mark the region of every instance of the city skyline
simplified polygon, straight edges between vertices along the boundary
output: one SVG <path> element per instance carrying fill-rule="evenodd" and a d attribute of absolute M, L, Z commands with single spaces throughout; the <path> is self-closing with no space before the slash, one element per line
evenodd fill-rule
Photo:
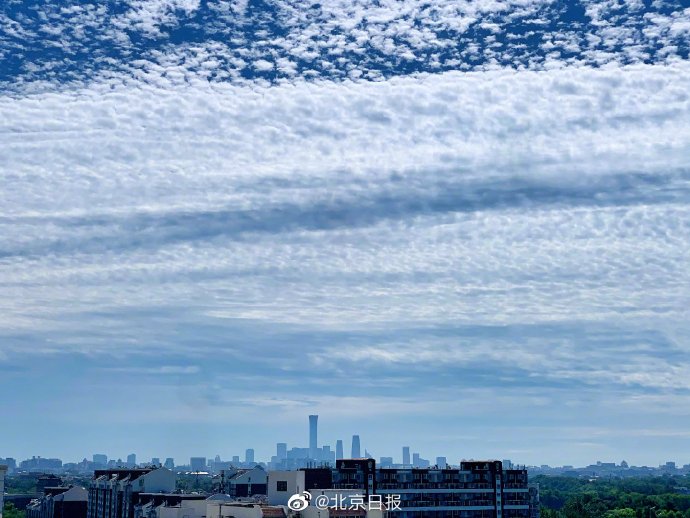
<path fill-rule="evenodd" d="M 351 438 L 352 450 L 349 456 L 338 456 L 338 445 L 343 439 L 320 444 L 316 442 L 318 435 L 318 415 L 310 414 L 306 437 L 302 443 L 276 442 L 272 452 L 264 457 L 256 454 L 256 446 L 248 446 L 243 451 L 243 456 L 236 452 L 223 454 L 219 453 L 199 455 L 199 451 L 187 457 L 172 455 L 148 457 L 132 450 L 125 455 L 111 455 L 104 452 L 91 454 L 78 459 L 63 460 L 59 457 L 50 457 L 42 455 L 31 455 L 31 458 L 76 463 L 87 460 L 102 468 L 107 466 L 158 465 L 173 463 L 175 467 L 186 466 L 199 471 L 201 464 L 195 467 L 194 463 L 203 460 L 204 469 L 214 462 L 233 463 L 238 466 L 248 464 L 264 464 L 273 469 L 295 469 L 308 466 L 327 464 L 333 465 L 336 459 L 361 457 L 367 448 L 363 447 L 359 434 L 353 434 Z M 430 459 L 444 459 L 450 464 L 457 465 L 462 461 L 476 460 L 471 455 L 456 459 L 443 454 L 430 455 L 407 445 L 400 445 L 397 454 L 389 453 L 371 457 L 381 463 L 382 459 L 390 459 L 394 465 L 426 467 L 435 465 Z M 597 459 L 596 464 L 622 464 L 640 467 L 668 467 L 670 463 L 685 467 L 690 466 L 690 458 L 668 458 L 651 464 L 639 463 L 624 458 L 619 460 L 611 459 Z M 582 465 L 572 464 L 550 464 L 546 462 L 528 462 L 514 458 L 506 461 L 506 457 L 494 456 L 482 458 L 500 460 L 518 465 L 538 467 L 549 467 L 583 468 L 589 465 L 595 465 L 594 460 Z M 290 466 L 280 466 L 279 461 L 293 455 L 303 462 Z M 18 466 L 21 461 L 29 460 L 8 455 L 0 456 L 0 465 L 4 458 L 12 458 Z M 333 456 L 329 458 L 322 458 L 322 448 L 328 449 Z M 264 451 L 266 447 L 260 446 L 258 451 Z M 273 465 L 274 459 L 278 459 L 278 464 Z"/>

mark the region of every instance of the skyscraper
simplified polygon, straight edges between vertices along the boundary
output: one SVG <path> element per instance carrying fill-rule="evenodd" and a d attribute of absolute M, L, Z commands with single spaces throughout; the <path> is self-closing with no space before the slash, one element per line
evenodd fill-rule
<path fill-rule="evenodd" d="M 103 454 L 93 454 L 92 459 L 93 463 L 99 466 L 106 466 L 108 462 L 108 458 L 107 455 Z"/>
<path fill-rule="evenodd" d="M 276 447 L 276 455 L 279 461 L 283 460 L 287 458 L 287 444 L 285 443 L 277 443 Z"/>
<path fill-rule="evenodd" d="M 245 454 L 245 463 L 254 463 L 254 449 L 248 448 L 250 449 L 246 449 Z"/>
<path fill-rule="evenodd" d="M 166 458 L 164 465 L 164 467 L 168 469 L 173 470 L 175 466 L 173 458 Z"/>
<path fill-rule="evenodd" d="M 353 435 L 352 440 L 351 458 L 355 459 L 361 457 L 360 446 L 360 440 L 359 435 Z"/>
<path fill-rule="evenodd" d="M 337 440 L 336 445 L 336 459 L 342 459 L 344 458 L 344 454 L 343 441 L 341 440 Z"/>
<path fill-rule="evenodd" d="M 191 470 L 197 472 L 206 471 L 207 468 L 206 457 L 190 457 L 190 466 Z"/>
<path fill-rule="evenodd" d="M 132 453 L 127 456 L 127 461 L 128 467 L 135 467 L 136 465 L 136 454 Z"/>
<path fill-rule="evenodd" d="M 318 415 L 309 415 L 309 455 L 311 459 L 318 459 L 318 443 L 317 439 L 318 427 Z"/>
<path fill-rule="evenodd" d="M 410 447 L 408 446 L 404 446 L 402 452 L 402 456 L 403 456 L 402 460 L 402 464 L 406 466 L 410 466 Z"/>

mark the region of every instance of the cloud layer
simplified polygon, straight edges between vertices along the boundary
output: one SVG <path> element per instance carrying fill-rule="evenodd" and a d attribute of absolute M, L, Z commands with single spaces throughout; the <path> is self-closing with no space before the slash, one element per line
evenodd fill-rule
<path fill-rule="evenodd" d="M 610 422 L 595 424 L 598 414 L 614 413 L 619 421 L 659 411 L 658 400 L 687 402 L 687 336 L 689 224 L 687 158 L 690 154 L 689 66 L 679 62 L 673 66 L 452 73 L 396 78 L 383 83 L 303 81 L 280 86 L 198 85 L 171 90 L 148 86 L 111 88 L 107 84 L 62 93 L 47 92 L 0 98 L 2 211 L 0 219 L 0 278 L 3 294 L 0 322 L 5 363 L 20 372 L 47 355 L 59 363 L 85 357 L 107 375 L 85 382 L 98 394 L 107 378 L 161 378 L 146 390 L 169 401 L 157 410 L 164 421 L 208 406 L 210 424 L 237 411 L 261 413 L 268 406 L 288 418 L 314 409 L 340 425 L 359 412 L 404 423 L 405 415 L 452 415 L 457 426 L 474 415 L 499 436 L 501 425 L 481 409 L 489 400 L 516 426 L 526 426 L 517 409 L 531 412 L 541 427 L 585 425 L 604 431 Z M 653 436 L 685 426 L 672 405 L 658 420 Z M 512 446 L 537 460 L 530 442 L 536 432 L 527 432 Z M 427 437 L 428 447 L 452 449 L 453 439 Z M 616 452 L 603 438 L 599 450 L 582 444 L 582 451 Z M 372 434 L 370 449 L 386 448 Z M 573 410 L 549 418 L 560 405 Z M 77 391 L 59 397 L 81 402 Z M 228 372 L 242 384 L 228 384 Z"/>
<path fill-rule="evenodd" d="M 437 0 L 425 3 L 414 0 L 330 0 L 310 4 L 299 0 L 206 0 L 130 0 L 102 2 L 69 1 L 57 3 L 11 0 L 0 6 L 0 85 L 7 89 L 35 88 L 45 82 L 53 88 L 93 81 L 146 81 L 158 85 L 177 84 L 204 79 L 212 82 L 273 81 L 314 78 L 379 80 L 412 73 L 457 70 L 481 70 L 501 67 L 539 69 L 586 64 L 596 66 L 616 64 L 671 62 L 689 57 L 690 12 L 684 2 L 669 0 L 639 1 L 484 0 L 478 1 Z"/>
<path fill-rule="evenodd" d="M 303 442 L 304 415 L 319 412 L 326 441 L 361 433 L 366 447 L 377 455 L 398 454 L 391 433 L 430 456 L 513 458 L 520 461 L 581 463 L 601 459 L 656 463 L 680 450 L 690 424 L 688 351 L 690 287 L 690 111 L 687 10 L 680 2 L 414 1 L 345 2 L 135 0 L 119 2 L 5 3 L 0 10 L 0 387 L 17 395 L 3 455 L 33 455 L 47 418 L 59 433 L 44 455 L 85 456 L 81 448 L 147 452 L 153 456 L 208 454 L 191 437 L 227 456 L 249 446 L 265 457 L 274 441 Z M 275 422 L 292 424 L 279 437 Z M 80 414 L 55 412 L 61 407 L 82 409 Z M 142 436 L 141 422 L 153 423 Z"/>

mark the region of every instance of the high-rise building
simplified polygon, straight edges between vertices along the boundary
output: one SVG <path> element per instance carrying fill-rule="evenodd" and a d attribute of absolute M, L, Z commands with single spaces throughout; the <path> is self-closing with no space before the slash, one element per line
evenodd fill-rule
<path fill-rule="evenodd" d="M 103 454 L 93 454 L 92 459 L 94 464 L 101 466 L 106 466 L 108 462 L 108 458 L 107 455 Z"/>
<path fill-rule="evenodd" d="M 198 472 L 205 471 L 207 468 L 206 457 L 190 457 L 190 467 L 192 471 Z"/>
<path fill-rule="evenodd" d="M 170 470 L 173 470 L 175 466 L 173 458 L 166 458 L 164 465 L 164 467 Z"/>
<path fill-rule="evenodd" d="M 287 444 L 285 443 L 277 443 L 276 448 L 276 455 L 279 461 L 281 461 L 287 458 Z"/>
<path fill-rule="evenodd" d="M 161 463 L 160 458 L 156 457 L 154 457 L 151 459 L 151 463 L 153 466 L 157 466 L 161 465 Z"/>
<path fill-rule="evenodd" d="M 318 442 L 317 438 L 318 426 L 318 415 L 309 415 L 309 455 L 311 459 L 318 459 Z"/>
<path fill-rule="evenodd" d="M 232 456 L 232 463 L 237 464 L 241 463 L 240 462 L 240 457 L 238 456 Z"/>
<path fill-rule="evenodd" d="M 336 445 L 336 459 L 340 459 L 344 458 L 344 454 L 343 441 L 341 440 L 337 440 Z"/>
<path fill-rule="evenodd" d="M 248 448 L 250 449 L 246 449 L 245 454 L 245 463 L 254 463 L 254 449 Z"/>
<path fill-rule="evenodd" d="M 360 442 L 360 440 L 359 435 L 353 435 L 352 439 L 351 458 L 356 459 L 361 457 Z"/>
<path fill-rule="evenodd" d="M 136 465 L 136 454 L 132 453 L 127 456 L 127 461 L 128 467 L 135 467 Z"/>
<path fill-rule="evenodd" d="M 391 457 L 381 457 L 380 460 L 379 464 L 381 468 L 387 468 L 392 467 L 393 463 L 393 458 Z"/>
<path fill-rule="evenodd" d="M 436 458 L 436 466 L 440 469 L 445 469 L 447 465 L 447 458 L 444 456 L 440 456 Z"/>
<path fill-rule="evenodd" d="M 408 466 L 411 464 L 410 457 L 410 447 L 405 445 L 402 449 L 402 463 L 404 466 Z"/>

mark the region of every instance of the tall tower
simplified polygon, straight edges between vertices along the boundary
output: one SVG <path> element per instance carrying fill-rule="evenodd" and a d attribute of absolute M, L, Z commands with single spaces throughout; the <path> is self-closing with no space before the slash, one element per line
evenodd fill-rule
<path fill-rule="evenodd" d="M 276 447 L 276 451 L 279 462 L 287 458 L 287 443 L 277 443 Z"/>
<path fill-rule="evenodd" d="M 351 458 L 361 458 L 360 447 L 360 440 L 359 435 L 353 435 L 352 439 L 352 443 Z"/>
<path fill-rule="evenodd" d="M 403 457 L 402 461 L 403 465 L 408 466 L 410 465 L 410 447 L 408 446 L 404 446 L 403 449 L 403 454 L 402 452 Z"/>
<path fill-rule="evenodd" d="M 309 415 L 309 457 L 312 459 L 318 459 L 318 444 L 317 437 L 318 419 L 318 415 Z"/>
<path fill-rule="evenodd" d="M 337 440 L 336 445 L 336 460 L 344 458 L 344 454 L 343 441 L 341 440 Z"/>
<path fill-rule="evenodd" d="M 245 450 L 245 463 L 254 463 L 255 454 L 254 449 L 250 448 Z"/>

